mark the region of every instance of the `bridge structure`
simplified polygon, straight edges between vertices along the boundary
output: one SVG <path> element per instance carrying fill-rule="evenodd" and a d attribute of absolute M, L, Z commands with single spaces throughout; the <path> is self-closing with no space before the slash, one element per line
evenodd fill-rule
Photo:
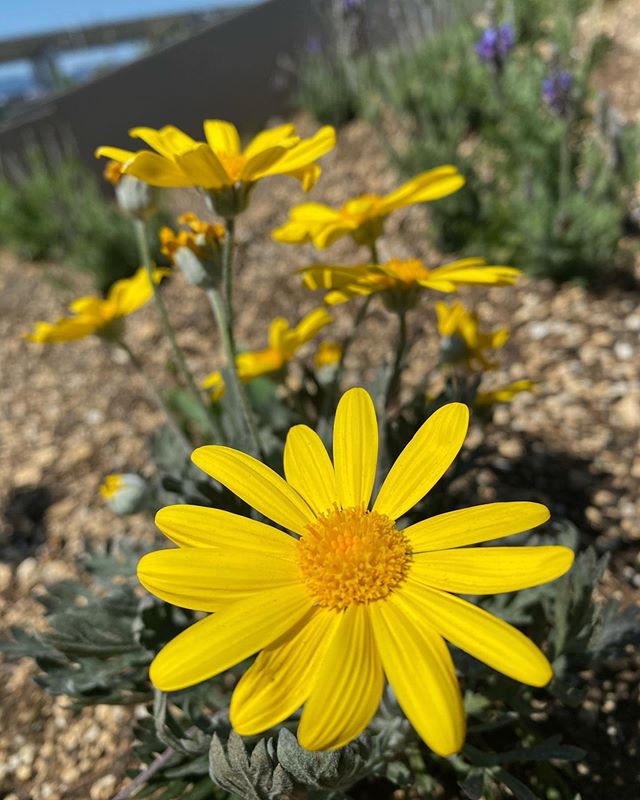
<path fill-rule="evenodd" d="M 164 45 L 188 37 L 238 11 L 237 7 L 222 7 L 123 20 L 51 31 L 36 34 L 0 39 L 0 64 L 18 61 L 29 61 L 32 66 L 34 80 L 40 92 L 49 92 L 64 86 L 64 76 L 58 65 L 60 55 L 72 52 L 127 43 L 144 43 L 151 47 Z"/>

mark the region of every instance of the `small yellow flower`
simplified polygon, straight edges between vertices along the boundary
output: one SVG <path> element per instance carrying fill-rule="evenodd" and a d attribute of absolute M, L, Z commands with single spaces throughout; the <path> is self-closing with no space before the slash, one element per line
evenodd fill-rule
<path fill-rule="evenodd" d="M 161 246 L 161 252 L 173 260 L 177 250 L 182 247 L 188 248 L 198 257 L 205 260 L 211 260 L 219 256 L 221 249 L 221 243 L 225 234 L 224 226 L 202 220 L 192 213 L 185 213 L 178 218 L 178 223 L 187 227 L 189 230 L 181 230 L 176 233 L 170 228 L 165 226 L 160 231 L 159 235 Z"/>
<path fill-rule="evenodd" d="M 271 323 L 269 333 L 269 345 L 266 349 L 238 354 L 236 358 L 236 365 L 241 382 L 248 382 L 259 376 L 279 371 L 289 362 L 301 347 L 315 337 L 320 330 L 332 322 L 332 318 L 324 308 L 312 310 L 294 328 L 290 328 L 288 321 L 281 317 L 275 318 Z M 207 388 L 210 381 L 215 384 L 217 372 L 215 372 L 206 378 L 202 385 Z"/>
<path fill-rule="evenodd" d="M 107 157 L 121 164 L 123 172 L 134 176 L 152 185 L 166 187 L 182 187 L 193 186 L 215 191 L 242 184 L 246 187 L 265 177 L 283 174 L 298 178 L 307 192 L 319 177 L 320 169 L 314 162 L 335 146 L 335 130 L 329 126 L 321 128 L 314 136 L 305 140 L 296 135 L 294 125 L 287 124 L 259 133 L 243 151 L 238 132 L 233 124 L 219 120 L 208 120 L 203 123 L 206 142 L 196 140 L 174 126 L 166 126 L 158 130 L 146 127 L 138 127 L 129 131 L 131 137 L 141 139 L 153 149 L 133 151 L 108 146 L 98 147 L 96 157 Z"/>
<path fill-rule="evenodd" d="M 485 392 L 478 392 L 474 402 L 478 406 L 488 406 L 500 403 L 510 403 L 517 394 L 528 391 L 535 392 L 537 387 L 537 382 L 530 380 L 524 379 L 516 381 L 494 390 Z"/>
<path fill-rule="evenodd" d="M 122 318 L 136 311 L 150 299 L 153 293 L 153 288 L 146 269 L 141 266 L 132 278 L 123 279 L 114 283 L 105 299 L 95 295 L 79 297 L 68 306 L 75 316 L 61 318 L 54 323 L 38 322 L 33 332 L 24 337 L 31 341 L 42 343 L 56 343 L 77 340 L 93 334 L 107 338 L 117 332 L 117 325 Z M 157 284 L 165 274 L 169 274 L 167 269 L 154 269 L 154 280 Z"/>
<path fill-rule="evenodd" d="M 289 221 L 273 232 L 273 238 L 281 242 L 295 244 L 311 242 L 318 248 L 325 248 L 344 236 L 349 235 L 360 245 L 372 245 L 382 233 L 385 218 L 394 210 L 419 203 L 436 200 L 451 194 L 464 185 L 464 179 L 454 166 L 447 165 L 421 173 L 386 196 L 367 194 L 351 199 L 337 210 L 320 203 L 304 203 L 291 208 Z"/>
<path fill-rule="evenodd" d="M 122 165 L 116 161 L 110 160 L 105 167 L 103 173 L 103 177 L 114 186 L 118 184 L 123 174 Z"/>
<path fill-rule="evenodd" d="M 218 371 L 214 371 L 202 382 L 201 387 L 210 391 L 210 398 L 213 403 L 216 403 L 220 401 L 224 395 L 226 390 L 226 385 L 222 374 Z"/>
<path fill-rule="evenodd" d="M 99 489 L 100 495 L 106 500 L 114 497 L 123 485 L 122 474 L 108 474 L 104 479 Z"/>
<path fill-rule="evenodd" d="M 548 510 L 540 504 L 525 502 L 493 503 L 445 513 L 405 527 L 397 523 L 444 475 L 462 446 L 468 424 L 468 408 L 456 402 L 440 408 L 424 423 L 390 469 L 370 509 L 378 458 L 378 426 L 372 400 L 362 388 L 348 390 L 338 405 L 333 432 L 333 464 L 319 436 L 308 426 L 296 425 L 289 432 L 284 450 L 284 478 L 254 458 L 224 445 L 200 447 L 191 456 L 196 465 L 273 522 L 294 534 L 223 510 L 187 505 L 166 506 L 155 518 L 159 529 L 179 547 L 151 552 L 139 561 L 138 578 L 149 591 L 167 602 L 210 614 L 181 633 L 157 654 L 150 668 L 151 681 L 163 692 L 177 691 L 208 679 L 259 653 L 233 691 L 229 720 L 240 735 L 256 735 L 282 722 L 304 705 L 298 731 L 299 744 L 310 751 L 343 747 L 365 729 L 378 708 L 386 675 L 405 714 L 426 743 L 441 756 L 458 752 L 465 738 L 465 722 L 459 686 L 446 640 L 509 677 L 538 687 L 547 684 L 553 673 L 546 656 L 520 631 L 455 594 L 488 594 L 513 591 L 551 581 L 570 569 L 574 553 L 561 546 L 466 547 L 528 530 L 548 520 Z"/>
<path fill-rule="evenodd" d="M 342 356 L 342 347 L 340 343 L 331 341 L 326 341 L 321 343 L 318 347 L 314 357 L 314 363 L 316 368 L 320 368 L 329 366 L 333 366 L 339 362 Z"/>
<path fill-rule="evenodd" d="M 463 285 L 483 284 L 492 285 L 513 285 L 521 272 L 513 267 L 490 265 L 482 258 L 466 258 L 431 269 L 418 259 L 402 260 L 394 259 L 380 265 L 366 264 L 351 266 L 317 265 L 300 270 L 306 287 L 313 290 L 320 289 L 329 290 L 325 296 L 325 303 L 332 305 L 343 303 L 353 298 L 383 292 L 390 293 L 398 291 L 402 294 L 412 293 L 422 288 L 446 292 L 453 292 Z"/>
<path fill-rule="evenodd" d="M 443 339 L 442 346 L 443 360 L 448 363 L 464 363 L 470 371 L 477 366 L 485 370 L 493 368 L 497 365 L 486 357 L 485 351 L 500 348 L 505 344 L 509 337 L 509 330 L 501 329 L 488 333 L 480 331 L 477 315 L 458 302 L 450 305 L 439 301 L 436 305 L 438 329 Z"/>

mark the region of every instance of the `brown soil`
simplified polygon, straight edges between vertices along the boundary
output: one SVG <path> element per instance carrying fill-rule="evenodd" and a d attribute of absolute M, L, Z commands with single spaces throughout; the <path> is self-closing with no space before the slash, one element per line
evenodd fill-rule
<path fill-rule="evenodd" d="M 613 555 L 601 592 L 632 603 L 640 585 L 640 448 L 640 307 L 637 293 L 614 287 L 597 296 L 581 288 L 524 280 L 516 287 L 463 292 L 487 326 L 510 326 L 513 332 L 492 382 L 496 385 L 523 377 L 541 382 L 537 395 L 521 395 L 510 405 L 498 409 L 486 435 L 496 454 L 478 478 L 477 493 L 480 500 L 524 498 L 547 501 L 555 515 L 573 519 L 586 541 Z M 42 613 L 34 597 L 41 586 L 76 574 L 78 559 L 88 545 L 129 534 L 151 540 L 154 525 L 147 517 L 116 518 L 104 507 L 97 490 L 104 473 L 147 469 L 146 440 L 162 419 L 144 398 L 143 387 L 118 356 L 94 339 L 43 348 L 20 338 L 35 321 L 60 316 L 69 298 L 90 288 L 74 275 L 71 288 L 62 292 L 42 277 L 70 279 L 62 266 L 22 263 L 5 251 L 0 256 L 0 512 L 0 627 L 40 623 Z M 99 800 L 114 795 L 129 765 L 128 712 L 104 706 L 73 716 L 64 699 L 51 699 L 32 683 L 32 664 L 0 662 L 3 723 L 0 733 L 0 795 L 7 800 Z M 258 186 L 251 208 L 241 223 L 239 273 L 236 288 L 240 337 L 246 345 L 264 344 L 268 320 L 279 313 L 294 321 L 318 301 L 302 290 L 291 271 L 318 258 L 311 248 L 293 248 L 271 242 L 268 232 L 284 219 L 286 209 L 303 195 L 285 179 Z M 325 159 L 323 177 L 313 197 L 334 204 L 362 191 L 386 191 L 397 183 L 373 134 L 365 124 L 354 123 L 342 132 L 337 150 Z M 221 363 L 208 306 L 199 293 L 176 276 L 163 290 L 182 344 L 199 378 Z M 604 78 L 627 113 L 640 114 L 640 96 L 628 101 L 617 72 L 640 66 L 640 14 L 635 1 L 612 4 L 602 18 L 617 40 Z M 348 358 L 347 384 L 389 354 L 385 331 L 394 321 L 376 304 Z M 410 209 L 390 219 L 384 254 L 432 257 L 423 210 Z M 129 339 L 159 382 L 165 380 L 169 351 L 159 335 L 151 305 L 130 318 Z M 411 318 L 413 342 L 407 382 L 417 382 L 436 360 L 437 342 L 431 301 L 427 296 Z M 619 757 L 636 742 L 617 742 L 619 718 L 607 692 L 595 686 L 590 701 Z M 47 507 L 40 522 L 22 518 L 20 500 L 30 491 Z M 361 254 L 343 241 L 329 251 L 336 263 L 356 261 Z M 350 326 L 351 308 L 338 309 L 331 337 L 344 335 Z M 184 192 L 177 202 L 182 209 L 197 207 L 197 199 Z M 616 789 L 619 799 L 637 797 L 637 789 L 625 785 Z"/>

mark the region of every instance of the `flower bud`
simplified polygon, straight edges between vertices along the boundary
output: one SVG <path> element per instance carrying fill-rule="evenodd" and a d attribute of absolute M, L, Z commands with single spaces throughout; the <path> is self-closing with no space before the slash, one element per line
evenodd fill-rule
<path fill-rule="evenodd" d="M 144 219 L 152 215 L 157 209 L 158 189 L 130 175 L 123 174 L 115 185 L 115 194 L 119 208 L 128 216 L 139 219 Z"/>
<path fill-rule="evenodd" d="M 134 473 L 108 474 L 104 479 L 99 490 L 108 507 L 117 515 L 122 516 L 138 513 L 147 507 L 149 499 L 149 491 L 146 481 L 139 475 Z"/>

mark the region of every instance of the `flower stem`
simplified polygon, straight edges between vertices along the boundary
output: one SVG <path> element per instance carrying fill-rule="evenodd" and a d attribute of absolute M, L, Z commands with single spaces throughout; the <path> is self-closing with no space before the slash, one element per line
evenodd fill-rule
<path fill-rule="evenodd" d="M 261 444 L 257 427 L 251 406 L 245 388 L 240 379 L 237 371 L 235 345 L 231 332 L 224 302 L 220 292 L 216 289 L 207 289 L 207 294 L 219 331 L 228 365 L 228 374 L 230 375 L 232 384 L 230 388 L 235 400 L 239 403 L 248 434 L 254 451 L 262 457 L 264 455 Z"/>
<path fill-rule="evenodd" d="M 221 434 L 218 423 L 208 405 L 203 399 L 202 395 L 188 366 L 177 340 L 163 300 L 160 293 L 159 288 L 153 278 L 153 265 L 147 237 L 146 226 L 144 220 L 136 219 L 134 225 L 140 257 L 149 275 L 153 291 L 154 300 L 163 331 L 170 344 L 175 361 L 189 391 L 197 402 L 206 418 L 211 432 L 218 439 Z"/>
<path fill-rule="evenodd" d="M 385 400 L 385 408 L 387 411 L 395 399 L 399 389 L 401 374 L 407 347 L 407 334 L 406 309 L 402 309 L 397 312 L 399 325 L 399 330 L 394 363 L 391 375 L 386 389 Z"/>
<path fill-rule="evenodd" d="M 118 341 L 118 345 L 127 355 L 132 365 L 142 377 L 145 383 L 147 391 L 150 397 L 159 410 L 165 414 L 168 423 L 177 440 L 182 444 L 187 454 L 190 454 L 193 449 L 193 445 L 189 440 L 176 420 L 171 411 L 165 402 L 160 392 L 155 386 L 140 360 L 133 352 L 126 342 L 122 339 Z"/>
<path fill-rule="evenodd" d="M 235 218 L 229 218 L 225 220 L 226 233 L 224 241 L 223 254 L 223 272 L 222 277 L 224 302 L 226 309 L 227 322 L 230 340 L 233 348 L 234 356 L 236 353 L 234 330 L 233 289 L 233 267 L 235 240 Z"/>

